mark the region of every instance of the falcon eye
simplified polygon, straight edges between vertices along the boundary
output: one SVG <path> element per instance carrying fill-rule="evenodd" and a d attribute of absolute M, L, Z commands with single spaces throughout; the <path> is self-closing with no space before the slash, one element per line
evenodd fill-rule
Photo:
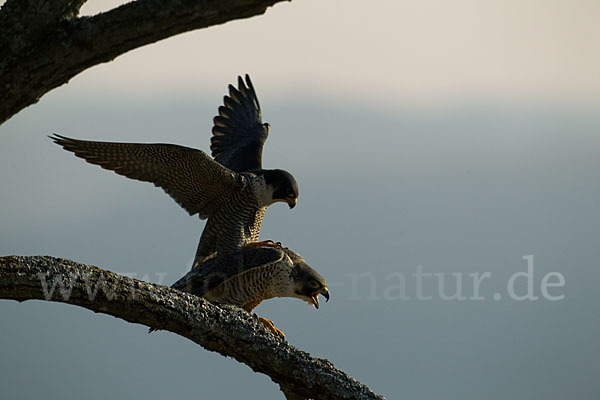
<path fill-rule="evenodd" d="M 316 289 L 320 286 L 319 283 L 314 280 L 310 280 L 312 281 L 309 281 L 309 285 L 311 289 Z"/>

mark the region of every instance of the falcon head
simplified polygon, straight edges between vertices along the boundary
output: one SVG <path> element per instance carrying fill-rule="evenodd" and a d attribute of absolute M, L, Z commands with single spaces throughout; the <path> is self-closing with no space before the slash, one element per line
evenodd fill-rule
<path fill-rule="evenodd" d="M 292 282 L 294 286 L 294 296 L 303 300 L 314 306 L 315 308 L 319 308 L 318 294 L 323 295 L 328 302 L 330 295 L 326 283 L 323 277 L 303 261 L 296 261 L 291 271 L 290 276 Z"/>
<path fill-rule="evenodd" d="M 286 171 L 278 169 L 272 170 L 263 170 L 262 173 L 264 177 L 267 189 L 271 194 L 271 202 L 285 202 L 289 205 L 290 209 L 295 207 L 299 192 L 297 183 L 294 177 Z"/>

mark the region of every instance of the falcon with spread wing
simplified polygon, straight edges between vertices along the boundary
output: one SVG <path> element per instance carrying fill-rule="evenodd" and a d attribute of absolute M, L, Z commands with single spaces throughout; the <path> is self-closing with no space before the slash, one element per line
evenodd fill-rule
<path fill-rule="evenodd" d="M 298 186 L 291 173 L 278 169 L 262 169 L 262 149 L 269 132 L 269 125 L 262 122 L 260 106 L 250 78 L 246 74 L 246 82 L 238 76 L 238 88 L 229 85 L 229 96 L 224 96 L 224 105 L 219 108 L 219 115 L 215 117 L 211 149 L 214 159 L 201 150 L 170 144 L 150 144 L 103 142 L 72 139 L 61 135 L 50 136 L 56 143 L 88 162 L 132 179 L 149 182 L 161 188 L 191 215 L 198 214 L 201 219 L 208 219 L 200 240 L 194 266 L 212 257 L 217 253 L 228 253 L 258 240 L 262 219 L 267 207 L 276 202 L 286 202 L 291 209 L 297 204 Z"/>

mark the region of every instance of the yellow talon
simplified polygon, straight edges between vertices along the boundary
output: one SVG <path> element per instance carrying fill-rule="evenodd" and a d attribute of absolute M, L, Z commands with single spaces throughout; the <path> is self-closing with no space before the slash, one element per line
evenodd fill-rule
<path fill-rule="evenodd" d="M 250 242 L 242 246 L 244 248 L 250 248 L 267 247 L 271 247 L 280 248 L 282 243 L 278 242 L 274 242 L 271 240 L 268 240 L 264 241 Z"/>
<path fill-rule="evenodd" d="M 258 316 L 255 314 L 260 322 L 269 330 L 275 334 L 281 336 L 281 338 L 285 338 L 285 334 L 282 331 L 275 327 L 273 323 L 269 320 L 265 318 Z"/>

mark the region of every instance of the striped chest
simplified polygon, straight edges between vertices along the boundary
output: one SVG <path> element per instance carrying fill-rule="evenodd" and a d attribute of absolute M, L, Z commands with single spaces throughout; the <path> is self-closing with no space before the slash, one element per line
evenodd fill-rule
<path fill-rule="evenodd" d="M 210 230 L 209 234 L 217 238 L 215 251 L 220 252 L 228 252 L 240 247 L 250 242 L 257 241 L 259 236 L 262 220 L 267 207 L 260 206 L 257 196 L 262 197 L 261 188 L 263 179 L 253 174 L 245 174 L 241 177 L 244 188 L 223 201 L 217 212 L 212 215 L 206 229 Z"/>
<path fill-rule="evenodd" d="M 215 288 L 203 295 L 207 300 L 212 301 L 235 305 L 243 308 L 249 312 L 264 300 L 276 297 L 283 297 L 288 295 L 290 284 L 290 278 L 291 262 L 279 262 L 268 264 L 257 267 L 231 277 Z"/>

